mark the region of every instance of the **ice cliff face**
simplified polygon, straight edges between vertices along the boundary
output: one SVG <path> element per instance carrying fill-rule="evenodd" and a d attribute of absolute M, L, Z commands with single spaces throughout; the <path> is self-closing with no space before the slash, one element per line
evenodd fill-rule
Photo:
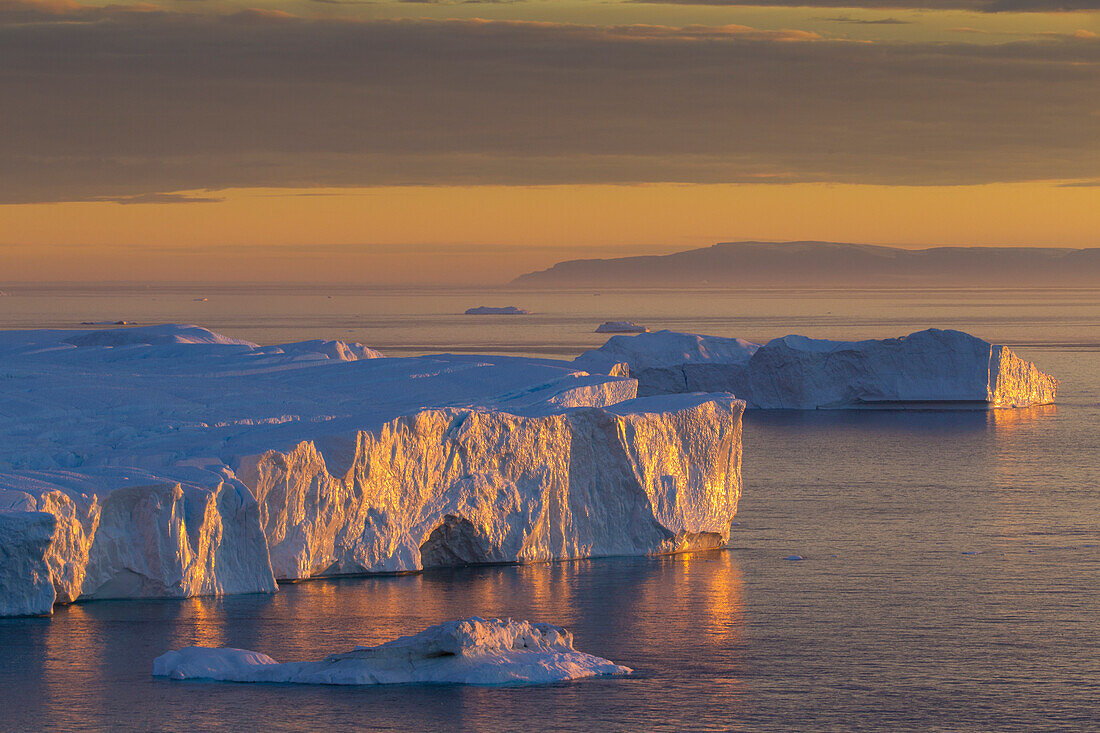
<path fill-rule="evenodd" d="M 50 513 L 14 510 L 0 510 L 0 615 L 42 615 L 50 613 L 54 602 L 55 593 L 49 564 L 47 560 L 56 520 Z"/>
<path fill-rule="evenodd" d="M 32 610 L 19 609 L 7 603 L 21 594 L 0 593 L 0 615 L 48 614 L 54 602 L 68 603 L 80 599 L 152 597 L 169 598 L 256 592 L 273 592 L 277 589 L 267 556 L 266 541 L 258 524 L 258 508 L 250 492 L 238 485 L 223 483 L 211 488 L 165 483 L 146 485 L 113 473 L 92 477 L 69 473 L 37 472 L 16 477 L 4 475 L 7 486 L 17 482 L 24 490 L 0 490 L 0 501 L 22 504 L 22 511 L 0 515 L 0 533 L 9 525 L 18 527 L 25 517 L 34 517 L 50 528 L 46 543 L 32 556 L 44 564 L 48 592 L 24 583 L 23 596 L 34 590 Z M 120 488 L 97 493 L 91 486 L 98 482 L 115 482 Z M 10 565 L 0 554 L 0 574 Z"/>
<path fill-rule="evenodd" d="M 993 407 L 1025 407 L 1033 405 L 1053 404 L 1056 398 L 1059 381 L 1053 377 L 1038 370 L 1033 363 L 1022 360 L 1005 346 L 993 346 L 991 350 L 989 378 L 987 386 L 987 400 Z"/>
<path fill-rule="evenodd" d="M 1022 407 L 1055 402 L 1058 381 L 1004 348 L 961 332 L 930 329 L 896 339 L 836 342 L 789 335 L 762 346 L 740 341 L 741 349 L 733 348 L 733 340 L 663 332 L 636 337 L 619 337 L 577 359 L 575 364 L 606 372 L 609 364 L 626 362 L 630 375 L 639 380 L 639 395 L 702 391 L 728 391 L 745 400 L 750 408 L 799 409 L 920 406 L 934 404 L 987 408 Z M 713 348 L 716 343 L 725 347 L 721 352 Z"/>
<path fill-rule="evenodd" d="M 256 494 L 277 578 L 299 578 L 346 573 L 411 571 L 434 565 L 543 560 L 665 552 L 725 545 L 740 493 L 740 402 L 720 397 L 695 397 L 674 402 L 639 399 L 603 409 L 583 408 L 550 415 L 528 416 L 469 410 L 428 410 L 387 423 L 377 432 L 359 432 L 350 466 L 330 467 L 312 442 L 303 442 L 287 453 L 274 451 L 243 461 L 236 473 Z"/>
<path fill-rule="evenodd" d="M 165 653 L 154 660 L 152 675 L 177 680 L 201 679 L 219 681 L 351 685 L 430 683 L 475 684 L 479 685 L 551 683 L 599 675 L 631 674 L 631 669 L 574 649 L 571 632 L 550 624 L 473 617 L 432 626 L 419 633 L 372 647 L 361 647 L 314 662 L 280 663 L 262 653 L 230 648 L 189 647 Z"/>
<path fill-rule="evenodd" d="M 276 590 L 275 579 L 342 573 L 408 571 L 426 566 L 674 551 L 725 543 L 740 491 L 740 418 L 743 404 L 724 394 L 635 401 L 637 382 L 627 377 L 587 374 L 566 363 L 535 359 L 448 355 L 389 360 L 360 345 L 318 341 L 261 347 L 191 326 L 99 330 L 0 332 L 0 564 L 0 615 L 50 612 L 51 604 L 92 598 L 172 597 Z"/>

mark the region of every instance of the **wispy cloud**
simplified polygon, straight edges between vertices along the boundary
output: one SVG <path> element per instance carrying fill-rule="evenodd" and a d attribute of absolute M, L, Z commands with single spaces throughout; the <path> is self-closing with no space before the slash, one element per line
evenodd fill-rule
<path fill-rule="evenodd" d="M 846 16 L 835 16 L 833 17 L 821 17 L 815 18 L 815 20 L 825 22 L 866 25 L 911 25 L 912 21 L 903 20 L 891 17 L 869 19 Z"/>
<path fill-rule="evenodd" d="M 95 197 L 90 200 L 111 202 L 125 205 L 146 204 L 183 204 L 206 203 L 219 203 L 225 201 L 224 197 L 206 196 L 197 196 L 192 194 L 176 193 L 147 193 L 138 195 Z"/>

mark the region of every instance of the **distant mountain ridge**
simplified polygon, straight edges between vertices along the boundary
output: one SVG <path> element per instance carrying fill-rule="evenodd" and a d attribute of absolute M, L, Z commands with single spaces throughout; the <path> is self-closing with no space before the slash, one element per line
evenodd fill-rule
<path fill-rule="evenodd" d="M 887 285 L 999 286 L 1014 285 L 1053 286 L 1100 286 L 1100 248 L 1079 249 L 1030 247 L 937 247 L 914 250 L 886 246 L 809 241 L 775 243 L 750 241 L 720 243 L 710 247 L 663 255 L 563 261 L 546 270 L 523 274 L 511 284 L 534 287 L 695 286 L 770 286 L 873 287 Z"/>

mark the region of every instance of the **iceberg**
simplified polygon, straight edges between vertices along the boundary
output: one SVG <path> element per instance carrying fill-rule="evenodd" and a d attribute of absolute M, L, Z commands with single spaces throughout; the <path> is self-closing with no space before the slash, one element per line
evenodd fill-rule
<path fill-rule="evenodd" d="M 595 333 L 647 333 L 649 328 L 629 321 L 606 321 L 595 329 Z"/>
<path fill-rule="evenodd" d="M 347 462 L 334 468 L 312 441 L 304 441 L 289 451 L 272 451 L 240 461 L 235 474 L 255 491 L 276 577 L 298 579 L 327 575 L 415 571 L 425 567 L 497 562 L 528 562 L 602 556 L 665 553 L 725 546 L 740 493 L 740 419 L 743 406 L 728 396 L 691 396 L 630 400 L 602 408 L 578 408 L 524 416 L 495 411 L 427 410 L 389 422 L 376 432 L 359 432 Z"/>
<path fill-rule="evenodd" d="M 259 652 L 228 648 L 189 647 L 165 653 L 154 660 L 152 676 L 178 680 L 345 685 L 359 685 L 444 683 L 477 685 L 542 684 L 595 676 L 631 674 L 632 669 L 574 649 L 572 633 L 552 624 L 472 617 L 433 626 L 421 632 L 372 647 L 358 647 L 348 652 L 333 654 L 318 662 L 280 663 Z"/>
<path fill-rule="evenodd" d="M 277 586 L 268 561 L 266 542 L 258 525 L 258 507 L 245 487 L 222 482 L 211 488 L 165 482 L 144 471 L 101 469 L 88 474 L 69 472 L 29 472 L 0 474 L 0 502 L 19 510 L 0 511 L 0 576 L 16 570 L 21 564 L 34 563 L 45 566 L 18 584 L 0 583 L 0 615 L 48 615 L 55 602 L 115 598 L 168 598 L 275 591 Z M 15 552 L 9 534 L 32 518 L 48 529 L 44 542 Z M 33 609 L 18 601 L 35 589 Z M 38 589 L 38 575 L 45 578 L 46 589 Z M 96 487 L 97 483 L 117 487 L 106 490 Z"/>
<path fill-rule="evenodd" d="M 515 306 L 496 307 L 486 306 L 471 307 L 465 311 L 465 315 L 530 315 L 529 311 Z"/>
<path fill-rule="evenodd" d="M 594 373 L 627 374 L 639 380 L 639 395 L 721 391 L 733 393 L 751 408 L 770 409 L 887 408 L 938 406 L 987 409 L 1052 404 L 1056 398 L 1058 381 L 1007 349 L 959 331 L 930 329 L 899 338 L 850 342 L 821 340 L 792 335 L 772 340 L 765 345 L 739 340 L 664 331 L 632 337 L 613 337 L 602 347 L 582 354 L 573 363 Z"/>
<path fill-rule="evenodd" d="M 100 598 L 162 597 L 275 592 L 277 581 L 343 574 L 409 572 L 435 566 L 674 552 L 726 544 L 740 492 L 742 402 L 725 393 L 638 397 L 636 379 L 589 373 L 567 362 L 543 359 L 458 355 L 386 358 L 362 345 L 333 341 L 261 346 L 192 326 L 171 325 L 92 331 L 0 331 L 0 479 L 0 615 L 48 614 L 53 604 Z"/>

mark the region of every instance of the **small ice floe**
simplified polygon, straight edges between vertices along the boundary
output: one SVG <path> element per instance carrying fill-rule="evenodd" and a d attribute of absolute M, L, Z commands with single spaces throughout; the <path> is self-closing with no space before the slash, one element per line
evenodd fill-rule
<path fill-rule="evenodd" d="M 514 306 L 494 307 L 488 306 L 480 306 L 470 308 L 465 311 L 465 315 L 529 315 L 530 311 Z"/>
<path fill-rule="evenodd" d="M 176 680 L 199 679 L 219 681 L 349 685 L 429 683 L 449 683 L 485 685 L 550 683 L 601 675 L 624 675 L 633 672 L 630 668 L 575 650 L 571 632 L 550 624 L 473 617 L 432 626 L 416 634 L 371 647 L 360 647 L 313 662 L 280 663 L 259 652 L 228 648 L 188 647 L 159 656 L 153 662 L 153 676 Z"/>
<path fill-rule="evenodd" d="M 800 561 L 805 560 L 803 556 L 795 554 L 796 555 L 790 555 L 784 558 L 785 560 L 790 561 Z"/>
<path fill-rule="evenodd" d="M 649 328 L 629 321 L 607 321 L 596 328 L 595 333 L 647 333 Z"/>

